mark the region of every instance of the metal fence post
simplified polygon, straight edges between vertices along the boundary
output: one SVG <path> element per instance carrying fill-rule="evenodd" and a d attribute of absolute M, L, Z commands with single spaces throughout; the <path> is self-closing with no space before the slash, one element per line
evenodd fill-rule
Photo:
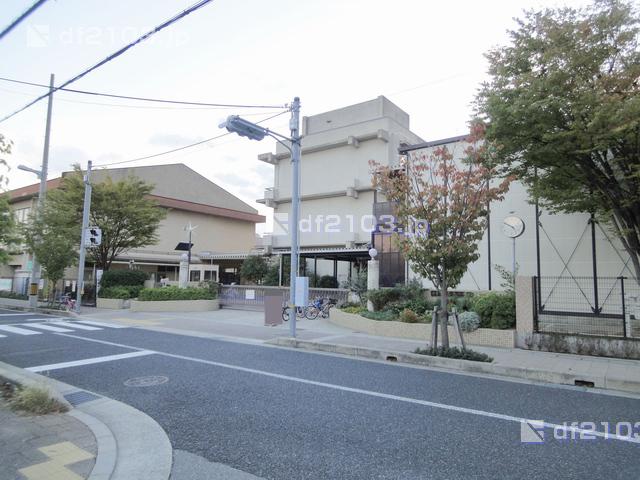
<path fill-rule="evenodd" d="M 532 291 L 533 327 L 534 332 L 538 333 L 539 330 L 538 325 L 538 319 L 539 297 L 539 291 L 540 277 L 534 276 L 532 284 Z"/>
<path fill-rule="evenodd" d="M 627 326 L 626 311 L 625 300 L 624 279 L 625 277 L 621 276 L 619 278 L 621 286 L 622 306 L 622 310 L 623 332 L 623 337 L 627 339 Z"/>

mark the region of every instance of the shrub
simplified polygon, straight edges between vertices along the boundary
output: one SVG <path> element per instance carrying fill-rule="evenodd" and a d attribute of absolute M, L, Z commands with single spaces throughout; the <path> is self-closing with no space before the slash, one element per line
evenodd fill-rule
<path fill-rule="evenodd" d="M 498 329 L 508 329 L 515 328 L 515 321 L 516 317 L 515 306 L 515 297 L 513 294 L 499 295 L 492 311 L 491 324 L 491 328 Z"/>
<path fill-rule="evenodd" d="M 436 304 L 433 302 L 423 298 L 408 300 L 396 302 L 392 302 L 385 307 L 384 310 L 392 311 L 394 314 L 398 315 L 405 309 L 409 309 L 415 312 L 419 315 L 424 315 L 430 313 L 433 309 Z"/>
<path fill-rule="evenodd" d="M 203 281 L 198 284 L 199 288 L 203 288 L 208 290 L 214 297 L 212 298 L 216 298 L 218 297 L 220 288 L 220 284 L 217 282 L 206 280 L 208 281 Z"/>
<path fill-rule="evenodd" d="M 327 275 L 320 277 L 319 282 L 318 280 L 317 286 L 320 288 L 338 288 L 338 282 L 336 278 L 330 275 Z"/>
<path fill-rule="evenodd" d="M 384 307 L 393 302 L 400 300 L 400 292 L 395 288 L 385 288 L 368 291 L 366 294 L 366 299 L 372 302 L 374 310 L 378 311 L 384 309 Z"/>
<path fill-rule="evenodd" d="M 13 292 L 12 291 L 0 290 L 0 298 L 5 298 L 23 300 L 28 300 L 28 295 L 24 295 Z"/>
<path fill-rule="evenodd" d="M 387 311 L 382 311 L 370 312 L 365 310 L 361 314 L 363 317 L 374 320 L 383 321 L 393 321 L 397 320 L 397 316 L 391 312 Z"/>
<path fill-rule="evenodd" d="M 458 312 L 471 311 L 474 300 L 474 293 L 465 293 L 464 297 L 456 297 L 453 302 Z"/>
<path fill-rule="evenodd" d="M 406 323 L 416 323 L 420 322 L 420 317 L 413 311 L 407 308 L 402 311 L 399 316 L 399 321 Z"/>
<path fill-rule="evenodd" d="M 346 313 L 356 314 L 360 314 L 365 311 L 366 311 L 366 308 L 360 305 L 357 305 L 353 306 L 342 306 L 341 310 Z"/>
<path fill-rule="evenodd" d="M 474 312 L 470 311 L 464 311 L 458 314 L 458 318 L 460 325 L 461 330 L 464 332 L 470 332 L 474 331 L 478 329 L 480 324 L 480 318 L 478 314 Z"/>
<path fill-rule="evenodd" d="M 492 362 L 493 358 L 483 353 L 468 349 L 464 349 L 457 347 L 451 347 L 447 348 L 443 347 L 430 348 L 430 347 L 425 349 L 415 349 L 414 353 L 423 355 L 438 356 L 466 360 L 484 362 Z"/>
<path fill-rule="evenodd" d="M 195 288 L 193 287 L 183 288 L 172 286 L 150 289 L 146 288 L 141 290 L 137 300 L 144 301 L 160 301 L 183 300 L 206 300 L 215 299 L 217 295 L 215 295 L 205 288 Z"/>
<path fill-rule="evenodd" d="M 115 286 L 127 286 L 136 285 L 143 286 L 145 281 L 148 278 L 145 272 L 137 270 L 109 270 L 104 272 L 100 281 L 101 288 L 107 288 Z"/>
<path fill-rule="evenodd" d="M 10 407 L 15 410 L 19 410 L 38 415 L 42 415 L 50 413 L 65 413 L 68 409 L 65 405 L 51 397 L 46 389 L 34 387 L 18 387 L 10 400 Z"/>
<path fill-rule="evenodd" d="M 108 299 L 127 299 L 136 298 L 139 294 L 142 287 L 138 285 L 131 285 L 127 286 L 116 286 L 104 288 L 101 288 L 97 295 L 101 298 Z"/>

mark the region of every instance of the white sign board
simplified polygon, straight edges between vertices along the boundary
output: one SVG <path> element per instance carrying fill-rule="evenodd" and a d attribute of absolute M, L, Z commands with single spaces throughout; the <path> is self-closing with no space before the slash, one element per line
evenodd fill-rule
<path fill-rule="evenodd" d="M 245 293 L 245 299 L 248 300 L 255 300 L 255 290 L 246 290 Z"/>
<path fill-rule="evenodd" d="M 309 277 L 296 277 L 295 292 L 295 305 L 303 307 L 308 305 L 309 299 Z"/>

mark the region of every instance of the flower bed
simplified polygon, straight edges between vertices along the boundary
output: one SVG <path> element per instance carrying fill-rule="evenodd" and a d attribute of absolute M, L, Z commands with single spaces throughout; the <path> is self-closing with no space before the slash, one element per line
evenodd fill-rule
<path fill-rule="evenodd" d="M 371 320 L 357 314 L 347 313 L 338 309 L 334 309 L 331 314 L 330 321 L 340 326 L 371 335 L 404 338 L 429 341 L 431 337 L 431 324 L 417 323 L 405 323 L 397 321 Z M 515 348 L 515 330 L 503 330 L 484 328 L 480 328 L 472 332 L 464 333 L 465 342 L 470 345 L 489 346 L 507 348 Z M 455 326 L 448 326 L 450 340 L 454 343 L 460 342 Z"/>

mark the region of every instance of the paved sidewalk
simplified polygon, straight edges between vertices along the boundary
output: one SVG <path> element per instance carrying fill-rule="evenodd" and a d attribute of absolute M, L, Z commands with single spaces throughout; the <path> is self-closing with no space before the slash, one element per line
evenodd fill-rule
<path fill-rule="evenodd" d="M 5 400 L 0 397 L 0 423 L 2 430 L 0 441 L 0 480 L 24 479 L 29 480 L 76 480 L 88 478 L 94 466 L 97 452 L 97 442 L 91 431 L 85 424 L 68 414 L 31 415 L 12 411 Z"/>
<path fill-rule="evenodd" d="M 492 363 L 473 362 L 411 354 L 417 348 L 424 348 L 427 344 L 422 341 L 368 335 L 335 325 L 324 319 L 309 320 L 297 319 L 297 337 L 295 342 L 289 339 L 289 323 L 267 328 L 263 323 L 264 312 L 226 309 L 216 311 L 191 313 L 133 312 L 122 310 L 91 309 L 82 313 L 83 317 L 165 332 L 262 344 L 268 344 L 328 352 L 384 360 L 393 360 L 426 366 L 466 372 L 505 376 L 527 380 L 572 385 L 592 385 L 597 388 L 640 394 L 640 361 L 514 349 L 469 346 L 474 350 L 486 353 L 495 359 Z"/>

